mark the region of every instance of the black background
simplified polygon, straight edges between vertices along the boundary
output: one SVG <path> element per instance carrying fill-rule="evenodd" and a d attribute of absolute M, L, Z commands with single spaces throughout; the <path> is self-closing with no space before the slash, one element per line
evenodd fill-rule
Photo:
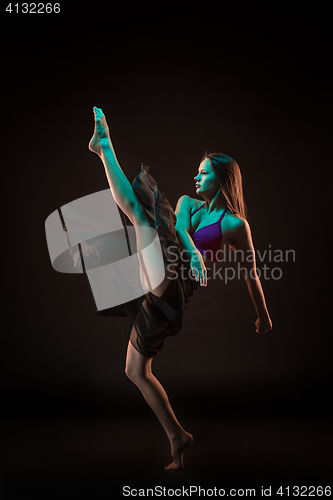
<path fill-rule="evenodd" d="M 299 7 L 278 3 L 242 5 L 207 3 L 186 6 L 166 3 L 154 7 L 139 3 L 113 7 L 107 2 L 71 2 L 71 7 L 61 5 L 60 15 L 3 14 L 2 47 L 2 92 L 3 257 L 2 374 L 3 467 L 2 498 L 62 497 L 99 499 L 121 494 L 125 483 L 133 488 L 159 485 L 174 488 L 184 485 L 257 488 L 257 497 L 261 486 L 329 485 L 332 435 L 330 407 L 332 373 L 329 280 L 331 234 L 330 223 L 332 80 L 329 69 L 329 57 L 332 46 L 327 8 L 322 5 Z M 168 473 L 162 469 L 171 461 L 165 432 L 135 386 L 124 375 L 127 340 L 127 319 L 97 317 L 85 276 L 56 273 L 51 266 L 45 235 L 45 219 L 60 205 L 108 187 L 101 161 L 86 148 L 93 131 L 92 107 L 96 105 L 106 113 L 118 159 L 131 182 L 140 169 L 140 162 L 146 163 L 173 207 L 183 193 L 196 198 L 193 179 L 205 150 L 223 152 L 238 160 L 241 170 L 255 249 L 295 249 L 296 261 L 266 265 L 283 269 L 282 280 L 261 280 L 274 329 L 263 337 L 255 332 L 256 315 L 244 281 L 211 280 L 207 289 L 199 289 L 188 309 L 181 334 L 169 339 L 153 364 L 153 371 L 165 388 L 181 425 L 196 437 L 191 451 L 185 457 L 186 470 Z"/>

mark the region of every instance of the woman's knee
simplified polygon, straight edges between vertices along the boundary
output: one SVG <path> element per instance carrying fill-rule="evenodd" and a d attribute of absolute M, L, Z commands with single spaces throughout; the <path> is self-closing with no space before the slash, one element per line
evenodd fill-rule
<path fill-rule="evenodd" d="M 151 373 L 151 358 L 147 358 L 140 354 L 137 349 L 135 349 L 131 341 L 129 341 L 127 355 L 126 359 L 125 374 L 132 382 L 136 383 L 147 376 L 150 371 Z"/>
<path fill-rule="evenodd" d="M 145 377 L 145 375 L 144 371 L 140 368 L 132 364 L 127 363 L 125 367 L 125 373 L 128 378 L 135 384 Z"/>
<path fill-rule="evenodd" d="M 154 229 L 156 228 L 154 220 L 149 216 L 143 207 L 139 202 L 135 207 L 132 208 L 131 213 L 131 217 L 129 217 L 134 226 L 145 227 L 153 228 Z"/>
<path fill-rule="evenodd" d="M 135 376 L 135 371 L 132 367 L 127 364 L 126 363 L 125 370 L 125 374 L 131 381 Z"/>

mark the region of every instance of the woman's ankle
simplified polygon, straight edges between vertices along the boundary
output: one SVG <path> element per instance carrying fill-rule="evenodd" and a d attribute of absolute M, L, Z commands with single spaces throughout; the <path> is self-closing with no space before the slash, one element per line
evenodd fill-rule
<path fill-rule="evenodd" d="M 169 433 L 168 436 L 170 441 L 174 441 L 178 440 L 182 438 L 186 435 L 186 431 L 182 430 L 184 429 L 178 429 L 180 430 L 175 430 Z"/>

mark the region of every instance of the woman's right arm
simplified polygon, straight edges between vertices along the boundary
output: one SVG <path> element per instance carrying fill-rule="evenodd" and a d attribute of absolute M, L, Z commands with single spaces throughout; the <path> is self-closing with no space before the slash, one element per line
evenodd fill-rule
<path fill-rule="evenodd" d="M 202 255 L 196 247 L 189 233 L 191 225 L 190 219 L 191 207 L 191 198 L 187 195 L 183 195 L 178 200 L 175 212 L 177 218 L 176 225 L 175 224 L 178 239 L 184 252 L 190 256 L 191 262 L 191 268 L 196 280 L 200 280 L 200 286 L 207 286 L 207 270 Z"/>

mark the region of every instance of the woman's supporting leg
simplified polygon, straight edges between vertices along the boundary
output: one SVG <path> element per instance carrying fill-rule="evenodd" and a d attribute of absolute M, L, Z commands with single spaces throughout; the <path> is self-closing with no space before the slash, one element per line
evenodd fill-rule
<path fill-rule="evenodd" d="M 125 371 L 128 378 L 139 388 L 145 399 L 161 423 L 170 441 L 172 457 L 174 461 L 164 469 L 183 469 L 183 453 L 193 440 L 192 435 L 186 432 L 179 423 L 173 411 L 166 393 L 164 389 L 151 370 L 151 363 L 153 358 L 148 358 L 140 354 L 129 341 L 126 362 L 126 367 Z"/>

